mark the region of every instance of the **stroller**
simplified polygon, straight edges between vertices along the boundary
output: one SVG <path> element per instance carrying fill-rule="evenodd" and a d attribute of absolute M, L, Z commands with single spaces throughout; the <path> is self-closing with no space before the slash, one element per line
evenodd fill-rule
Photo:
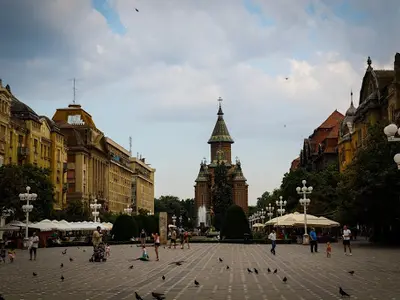
<path fill-rule="evenodd" d="M 93 255 L 92 256 L 89 261 L 92 262 L 104 262 L 108 259 L 105 256 L 105 245 L 104 243 L 100 243 L 98 246 L 94 247 Z"/>

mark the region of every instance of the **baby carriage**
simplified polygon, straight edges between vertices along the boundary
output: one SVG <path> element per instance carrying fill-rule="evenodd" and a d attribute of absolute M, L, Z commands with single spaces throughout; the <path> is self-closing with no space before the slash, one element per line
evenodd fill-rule
<path fill-rule="evenodd" d="M 100 243 L 98 246 L 94 247 L 93 255 L 92 256 L 89 261 L 92 262 L 99 262 L 103 261 L 103 262 L 107 260 L 105 256 L 105 247 L 104 243 Z"/>

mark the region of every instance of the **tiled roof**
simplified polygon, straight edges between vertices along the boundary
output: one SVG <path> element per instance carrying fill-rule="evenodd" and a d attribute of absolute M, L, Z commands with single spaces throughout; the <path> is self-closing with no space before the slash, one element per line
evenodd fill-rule
<path fill-rule="evenodd" d="M 336 110 L 317 128 L 324 128 L 328 129 L 333 127 L 337 125 L 339 123 L 343 121 L 344 117 L 345 116 Z"/>
<path fill-rule="evenodd" d="M 220 104 L 218 112 L 218 118 L 211 136 L 209 140 L 208 141 L 209 144 L 214 143 L 225 142 L 230 143 L 234 143 L 234 142 L 229 132 L 223 117 L 223 113 L 224 115 Z"/>

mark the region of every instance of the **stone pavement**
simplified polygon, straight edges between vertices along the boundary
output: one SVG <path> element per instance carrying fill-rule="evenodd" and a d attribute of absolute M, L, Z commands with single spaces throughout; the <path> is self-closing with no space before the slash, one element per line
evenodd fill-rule
<path fill-rule="evenodd" d="M 155 291 L 165 293 L 167 299 L 195 300 L 218 299 L 238 300 L 247 299 L 278 299 L 283 300 L 306 299 L 340 299 L 338 291 L 339 285 L 352 296 L 352 299 L 376 299 L 383 300 L 400 299 L 400 268 L 400 251 L 396 249 L 380 249 L 368 247 L 354 247 L 352 256 L 345 256 L 340 245 L 333 245 L 332 258 L 326 258 L 325 253 L 310 254 L 308 247 L 299 245 L 278 245 L 276 257 L 269 254 L 269 245 L 207 244 L 193 244 L 189 250 L 159 248 L 161 258 L 159 262 L 153 260 L 149 262 L 131 261 L 134 257 L 140 256 L 141 248 L 128 245 L 112 246 L 110 259 L 103 263 L 88 263 L 92 248 L 88 247 L 83 248 L 69 247 L 65 256 L 61 254 L 62 248 L 39 249 L 37 261 L 29 261 L 27 251 L 18 251 L 16 261 L 12 264 L 0 265 L 0 292 L 6 300 L 21 299 L 83 300 L 90 299 L 135 299 L 135 291 L 145 299 L 152 299 L 150 292 Z M 185 260 L 182 266 L 168 265 L 175 260 Z M 247 267 L 258 269 L 259 274 L 248 274 Z M 267 267 L 279 270 L 276 275 L 267 273 Z M 154 260 L 154 248 L 148 247 L 150 257 Z M 194 278 L 200 282 L 199 288 L 194 286 Z M 287 285 L 282 282 L 284 275 L 289 279 Z M 347 273 L 351 270 L 355 271 L 354 277 Z M 62 274 L 65 278 L 64 283 L 59 279 Z M 38 277 L 33 277 L 32 272 L 36 272 Z M 225 259 L 221 264 L 218 257 Z M 60 268 L 60 263 L 64 263 L 64 268 Z M 129 269 L 129 265 L 134 265 L 134 269 Z M 165 275 L 165 282 L 160 278 Z M 69 262 L 71 256 L 75 261 Z M 225 269 L 228 264 L 230 269 Z"/>

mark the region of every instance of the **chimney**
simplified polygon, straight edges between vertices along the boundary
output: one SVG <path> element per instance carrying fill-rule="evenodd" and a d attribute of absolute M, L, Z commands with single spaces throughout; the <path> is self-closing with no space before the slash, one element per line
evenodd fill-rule
<path fill-rule="evenodd" d="M 144 164 L 145 162 L 145 158 L 143 158 L 145 157 L 141 158 L 141 160 Z"/>

